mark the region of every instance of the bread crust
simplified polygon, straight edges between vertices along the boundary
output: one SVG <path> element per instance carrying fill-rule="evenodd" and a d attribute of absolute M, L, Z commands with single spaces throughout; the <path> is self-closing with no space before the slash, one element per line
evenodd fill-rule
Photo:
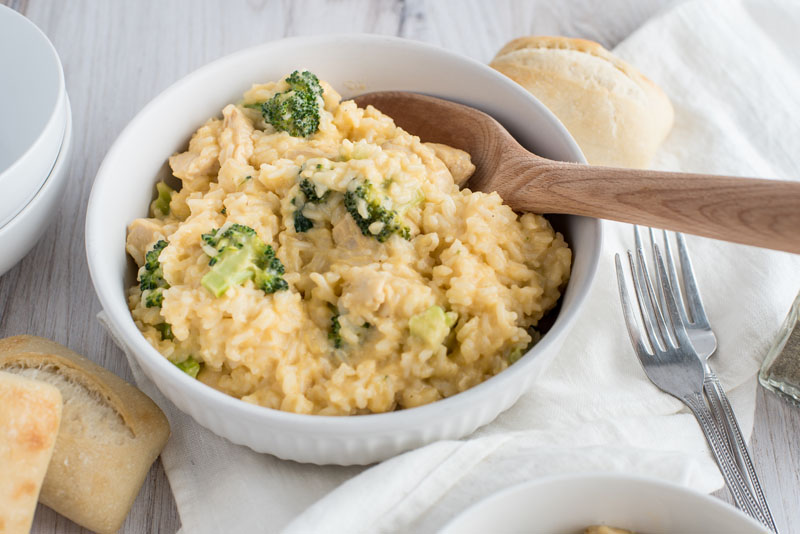
<path fill-rule="evenodd" d="M 594 42 L 582 39 L 547 36 L 529 36 L 512 40 L 501 49 L 489 65 L 519 83 L 551 109 L 575 138 L 591 164 L 631 167 L 646 167 L 671 128 L 675 113 L 666 94 L 653 82 L 635 68 Z"/>
<path fill-rule="evenodd" d="M 584 39 L 555 36 L 525 36 L 513 40 L 508 43 L 495 55 L 495 59 L 517 50 L 530 49 L 573 50 L 604 59 L 628 76 L 634 78 L 640 78 L 655 86 L 656 85 L 628 63 L 614 55 L 598 43 Z"/>
<path fill-rule="evenodd" d="M 54 449 L 62 412 L 62 398 L 58 389 L 51 385 L 0 371 L 0 533 L 23 534 L 28 532 L 31 526 L 43 480 Z"/>
<path fill-rule="evenodd" d="M 110 407 L 120 419 L 92 429 L 82 425 L 62 425 L 40 496 L 40 501 L 82 526 L 101 533 L 114 532 L 122 525 L 151 465 L 169 438 L 169 425 L 163 413 L 153 401 L 140 391 L 111 372 L 53 341 L 33 336 L 16 336 L 0 340 L 0 370 L 16 372 L 26 369 L 36 369 L 56 374 L 71 384 L 78 385 L 84 394 L 80 398 L 66 399 L 70 401 L 65 411 L 80 409 L 108 413 L 102 406 Z"/>

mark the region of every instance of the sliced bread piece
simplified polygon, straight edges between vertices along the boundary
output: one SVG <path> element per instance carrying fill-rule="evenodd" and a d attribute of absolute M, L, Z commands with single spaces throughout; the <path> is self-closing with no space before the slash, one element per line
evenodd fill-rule
<path fill-rule="evenodd" d="M 58 389 L 51 385 L 0 371 L 0 534 L 27 534 L 30 530 L 40 491 L 53 451 L 62 415 L 62 397 Z"/>
<path fill-rule="evenodd" d="M 169 425 L 162 411 L 143 393 L 114 374 L 55 342 L 34 336 L 16 336 L 0 340 L 0 370 L 53 385 L 60 390 L 64 400 L 62 423 L 40 497 L 41 502 L 80 525 L 100 533 L 115 532 L 123 523 L 151 465 L 161 451 L 169 436 Z"/>

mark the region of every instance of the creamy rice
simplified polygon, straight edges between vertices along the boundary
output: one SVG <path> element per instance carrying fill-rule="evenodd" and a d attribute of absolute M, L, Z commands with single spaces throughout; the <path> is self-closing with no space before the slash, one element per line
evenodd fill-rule
<path fill-rule="evenodd" d="M 533 214 L 516 215 L 498 196 L 459 189 L 471 168 L 464 152 L 427 144 L 395 126 L 391 118 L 368 106 L 365 110 L 342 98 L 323 81 L 319 130 L 308 138 L 291 136 L 265 123 L 255 105 L 288 88 L 285 81 L 253 86 L 238 104 L 227 106 L 193 135 L 187 152 L 170 157 L 170 166 L 182 187 L 172 195 L 168 214 L 134 221 L 129 228 L 127 250 L 141 267 L 157 240 L 169 242 L 158 258 L 167 284 L 160 306 L 145 306 L 139 284 L 129 289 L 129 304 L 133 318 L 147 340 L 172 363 L 200 362 L 198 380 L 246 402 L 287 411 L 310 414 L 342 415 L 381 412 L 421 405 L 461 392 L 506 369 L 538 336 L 534 328 L 545 313 L 555 305 L 570 272 L 571 250 L 543 217 Z M 267 293 L 248 280 L 216 298 L 201 282 L 209 267 L 210 256 L 201 236 L 231 223 L 249 226 L 273 251 L 285 269 L 286 289 Z M 343 202 L 346 192 L 367 181 L 396 212 L 410 239 L 395 233 L 383 242 L 361 231 Z M 307 178 L 324 201 L 303 203 L 300 182 Z M 313 226 L 305 232 L 295 231 L 295 213 L 298 209 Z M 429 322 L 439 330 L 418 331 Z M 164 324 L 171 325 L 171 335 L 163 336 Z M 381 231 L 381 224 L 368 229 L 373 235 Z"/>

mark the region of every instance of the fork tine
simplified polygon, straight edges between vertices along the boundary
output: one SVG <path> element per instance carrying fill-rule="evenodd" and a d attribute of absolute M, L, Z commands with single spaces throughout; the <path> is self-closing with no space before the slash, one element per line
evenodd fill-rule
<path fill-rule="evenodd" d="M 633 225 L 635 242 L 635 246 L 636 250 L 643 249 L 643 246 L 640 233 L 640 229 L 638 225 Z"/>
<path fill-rule="evenodd" d="M 641 363 L 644 366 L 643 358 L 645 354 L 652 354 L 647 349 L 643 341 L 637 324 L 635 319 L 630 297 L 624 275 L 619 254 L 615 254 L 615 262 L 617 277 L 618 288 L 625 321 L 629 336 L 634 346 L 635 352 Z"/>
<path fill-rule="evenodd" d="M 656 324 L 662 337 L 665 338 L 665 332 L 663 328 L 663 316 L 660 310 L 660 306 L 653 306 L 652 303 L 656 302 L 655 296 L 649 283 L 650 278 L 645 257 L 643 241 L 641 237 L 640 227 L 637 225 L 633 225 L 636 251 L 636 269 L 632 268 L 632 276 L 635 282 L 648 289 L 648 294 L 651 305 L 650 308 L 654 310 L 654 314 L 651 314 L 652 321 Z M 652 231 L 650 228 L 651 236 L 650 234 L 652 244 Z"/>
<path fill-rule="evenodd" d="M 667 231 L 663 229 L 663 236 L 664 248 L 666 259 L 666 263 L 668 270 L 669 279 L 675 295 L 682 321 L 688 325 L 693 323 L 687 315 L 687 311 L 684 302 L 680 284 L 678 279 L 675 262 L 672 253 L 672 249 Z M 691 318 L 694 318 L 693 313 Z"/>
<path fill-rule="evenodd" d="M 657 302 L 651 279 L 645 258 L 642 250 L 637 250 L 636 255 L 636 283 L 635 288 L 641 290 L 645 299 L 645 308 L 652 325 L 654 325 L 653 332 L 657 332 L 657 339 L 659 348 L 667 349 L 670 339 L 664 317 L 661 310 L 662 306 Z M 641 310 L 644 315 L 645 310 Z"/>
<path fill-rule="evenodd" d="M 650 245 L 650 256 L 649 256 L 652 261 L 653 266 L 655 266 L 655 251 L 654 246 L 656 242 L 654 235 L 653 228 L 648 226 L 648 234 Z M 659 290 L 658 294 L 660 309 L 664 309 L 663 308 L 665 304 L 663 300 L 663 296 Z M 659 280 L 656 276 L 656 282 Z M 660 288 L 660 284 L 658 287 Z"/>
<path fill-rule="evenodd" d="M 665 308 L 665 304 L 660 284 L 657 284 L 659 291 L 649 290 L 649 294 L 652 302 L 658 301 L 659 306 L 655 306 L 657 321 L 661 335 L 665 338 L 668 336 L 667 332 L 672 330 L 672 326 L 667 315 L 662 314 L 661 310 Z M 638 260 L 638 264 L 645 266 L 645 273 L 647 273 L 647 256 L 644 251 L 644 247 L 639 226 L 634 224 L 634 234 Z M 648 229 L 650 244 L 649 250 L 650 252 L 650 257 L 655 263 L 655 252 L 653 248 L 655 241 L 652 227 Z M 649 274 L 646 280 L 651 281 Z"/>
<path fill-rule="evenodd" d="M 665 340 L 670 336 L 669 332 L 672 332 L 674 328 L 667 314 L 662 310 L 665 310 L 667 305 L 664 299 L 664 290 L 658 282 L 658 273 L 653 278 L 647 273 L 647 287 L 650 294 L 650 299 L 655 303 L 658 296 L 658 306 L 656 306 L 656 311 L 658 318 L 658 326 L 662 336 Z M 647 232 L 650 239 L 650 257 L 653 261 L 653 265 L 655 268 L 656 254 L 655 246 L 656 239 L 652 228 L 648 228 Z M 639 261 L 646 266 L 647 264 L 646 256 L 642 246 L 639 250 Z M 650 285 L 655 283 L 655 289 Z"/>
<path fill-rule="evenodd" d="M 689 255 L 684 236 L 680 233 L 676 233 L 678 249 L 688 306 L 689 311 L 692 317 L 692 324 L 704 327 L 709 327 L 708 321 L 696 282 L 691 260 Z"/>
<path fill-rule="evenodd" d="M 681 318 L 675 297 L 675 292 L 672 288 L 666 273 L 666 269 L 662 255 L 658 245 L 654 245 L 656 257 L 656 268 L 659 279 L 664 292 L 667 313 L 672 321 L 674 333 L 676 337 L 677 345 L 687 347 L 694 350 L 689 339 L 686 327 Z"/>
<path fill-rule="evenodd" d="M 635 262 L 631 252 L 627 251 L 629 261 L 631 270 L 634 289 L 647 336 L 653 349 L 654 354 L 658 355 L 669 347 L 669 339 L 661 337 L 659 334 L 663 334 L 663 329 L 662 318 L 651 298 L 652 290 L 646 265 L 643 261 L 641 251 L 636 251 L 640 261 Z"/>

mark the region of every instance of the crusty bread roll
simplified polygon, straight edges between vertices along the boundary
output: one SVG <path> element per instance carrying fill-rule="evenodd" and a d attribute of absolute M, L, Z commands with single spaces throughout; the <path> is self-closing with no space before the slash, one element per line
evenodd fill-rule
<path fill-rule="evenodd" d="M 489 65 L 519 83 L 535 96 L 558 117 L 575 139 L 590 164 L 638 168 L 647 167 L 672 126 L 674 114 L 670 101 L 661 89 L 637 70 L 592 41 L 562 37 L 531 36 L 515 39 L 501 49 Z"/>
<path fill-rule="evenodd" d="M 62 413 L 62 397 L 58 389 L 51 385 L 0 371 L 0 534 L 27 534 L 31 526 L 40 490 L 55 444 Z"/>
<path fill-rule="evenodd" d="M 169 425 L 162 411 L 143 393 L 107 370 L 55 342 L 34 336 L 16 336 L 0 340 L 0 369 L 54 385 L 59 389 L 64 400 L 62 423 L 40 495 L 40 501 L 78 524 L 100 533 L 116 532 L 122 524 L 138 492 L 151 465 L 161 451 L 169 436 Z"/>

